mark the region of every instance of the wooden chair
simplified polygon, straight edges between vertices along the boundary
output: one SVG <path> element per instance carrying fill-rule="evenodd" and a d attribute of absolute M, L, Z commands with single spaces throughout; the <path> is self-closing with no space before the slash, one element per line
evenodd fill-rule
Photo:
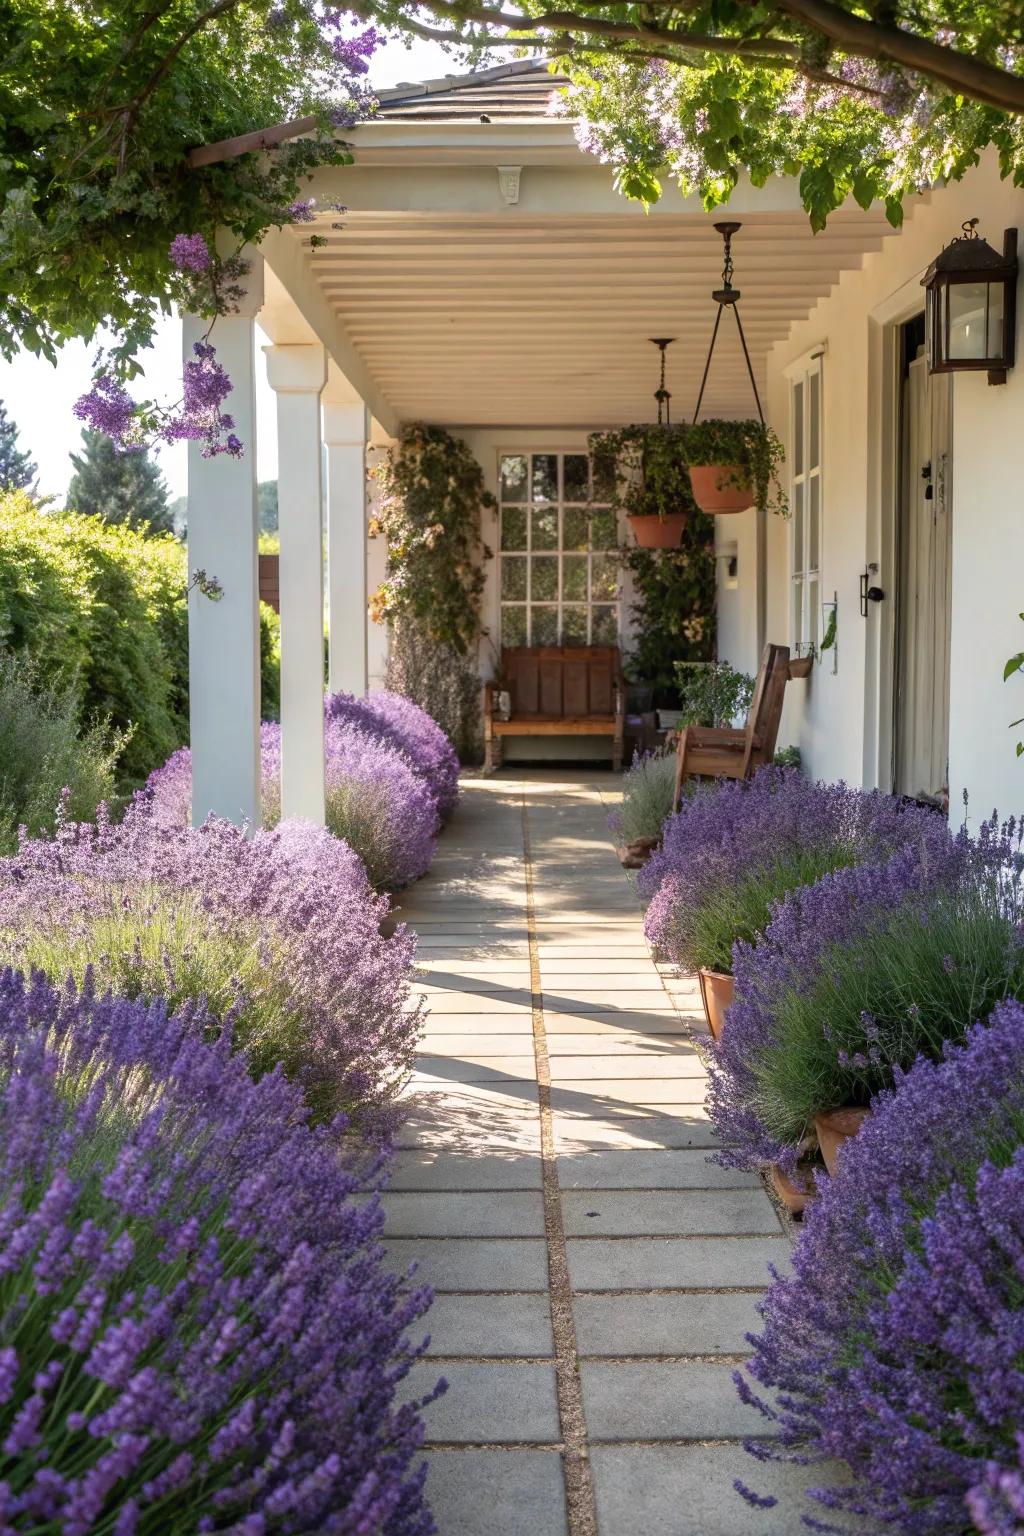
<path fill-rule="evenodd" d="M 684 778 L 691 776 L 724 777 L 734 779 L 748 778 L 759 766 L 771 762 L 775 751 L 789 669 L 789 648 L 769 643 L 764 650 L 746 725 L 743 729 L 684 727 L 678 739 L 674 806 L 679 808 Z"/>
<path fill-rule="evenodd" d="M 615 646 L 507 648 L 502 650 L 500 679 L 484 685 L 485 773 L 501 767 L 503 738 L 570 735 L 608 738 L 615 772 L 622 768 L 626 692 L 619 649 Z M 500 718 L 495 706 L 499 691 L 508 691 L 512 708 L 508 719 Z"/>

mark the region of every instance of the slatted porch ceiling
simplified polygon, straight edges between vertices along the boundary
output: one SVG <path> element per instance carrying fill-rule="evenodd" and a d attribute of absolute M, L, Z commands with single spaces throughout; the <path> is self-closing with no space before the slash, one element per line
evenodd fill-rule
<path fill-rule="evenodd" d="M 670 185 L 651 216 L 612 191 L 610 170 L 577 148 L 572 123 L 549 110 L 559 80 L 533 60 L 494 69 L 382 92 L 380 118 L 354 131 L 355 167 L 322 172 L 316 189 L 324 204 L 335 198 L 349 206 L 343 219 L 323 217 L 316 232 L 325 242 L 311 250 L 308 226 L 287 230 L 281 239 L 297 243 L 289 262 L 293 288 L 308 285 L 319 314 L 331 310 L 365 385 L 397 420 L 420 419 L 463 426 L 596 428 L 650 418 L 659 362 L 649 337 L 675 336 L 668 371 L 675 420 L 693 413 L 715 310 L 710 293 L 720 282 L 722 248 L 710 217 Z M 745 326 L 759 383 L 763 383 L 768 348 L 891 232 L 880 210 L 841 209 L 815 237 L 790 185 L 776 182 L 760 193 L 743 187 L 726 215 L 744 221 L 733 248 Z M 704 413 L 734 416 L 752 413 L 751 392 L 731 315 L 725 315 Z M 499 193 L 498 166 L 522 165 L 522 197 L 506 207 Z"/>

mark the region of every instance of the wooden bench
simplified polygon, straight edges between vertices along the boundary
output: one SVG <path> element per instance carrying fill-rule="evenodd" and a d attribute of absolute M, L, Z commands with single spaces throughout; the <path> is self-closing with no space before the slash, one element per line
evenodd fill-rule
<path fill-rule="evenodd" d="M 583 647 L 519 647 L 502 649 L 500 677 L 484 686 L 485 773 L 501 767 L 502 739 L 507 736 L 532 737 L 567 735 L 611 738 L 612 766 L 618 772 L 622 766 L 626 692 L 619 649 L 614 646 Z M 502 718 L 496 703 L 501 692 L 508 692 L 511 705 L 508 718 Z"/>
<path fill-rule="evenodd" d="M 674 807 L 679 807 L 684 779 L 691 776 L 723 777 L 735 779 L 748 778 L 758 767 L 773 761 L 789 672 L 789 647 L 768 644 L 764 650 L 746 724 L 743 729 L 685 727 L 678 738 Z"/>

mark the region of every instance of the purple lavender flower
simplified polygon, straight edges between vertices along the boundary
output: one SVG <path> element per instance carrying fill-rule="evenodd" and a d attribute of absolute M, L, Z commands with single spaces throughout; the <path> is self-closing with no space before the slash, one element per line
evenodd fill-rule
<path fill-rule="evenodd" d="M 441 821 L 447 823 L 457 806 L 459 794 L 459 759 L 445 732 L 418 704 L 401 694 L 384 690 L 360 699 L 342 692 L 328 697 L 325 710 L 327 720 L 348 720 L 384 743 L 399 750 L 416 773 L 428 784 L 435 796 Z"/>
<path fill-rule="evenodd" d="M 1019 828 L 986 824 L 976 842 L 964 832 L 953 838 L 942 820 L 923 823 L 921 840 L 899 849 L 886 860 L 837 870 L 812 885 L 796 889 L 779 902 L 757 943 L 737 942 L 734 952 L 735 999 L 710 1064 L 709 1113 L 726 1147 L 720 1159 L 733 1166 L 756 1167 L 777 1160 L 791 1170 L 813 1114 L 848 1104 L 867 1104 L 920 1054 L 936 1057 L 1000 999 L 1024 990 L 1024 964 L 1012 941 L 1021 902 Z"/>
<path fill-rule="evenodd" d="M 936 814 L 875 791 L 868 792 L 839 783 L 814 782 L 796 770 L 765 767 L 749 781 L 725 781 L 688 797 L 665 825 L 662 845 L 638 876 L 638 889 L 649 901 L 646 926 L 647 938 L 684 971 L 701 967 L 730 971 L 729 953 L 736 937 L 751 941 L 768 917 L 772 903 L 796 886 L 816 880 L 829 870 L 883 856 L 905 843 L 934 835 L 943 826 Z M 705 921 L 708 911 L 717 913 L 713 930 Z"/>
<path fill-rule="evenodd" d="M 190 235 L 179 233 L 172 241 L 169 250 L 170 259 L 179 272 L 195 274 L 206 272 L 211 267 L 212 259 L 206 240 L 201 233 Z"/>
<path fill-rule="evenodd" d="M 338 1158 L 337 1125 L 310 1129 L 300 1091 L 277 1072 L 253 1083 L 227 1029 L 196 1006 L 175 1018 L 164 1006 L 57 989 L 8 970 L 0 973 L 0 1268 L 4 1278 L 0 1344 L 4 1394 L 0 1424 L 6 1454 L 19 1458 L 0 1494 L 4 1528 L 10 1532 L 115 1533 L 319 1531 L 332 1535 L 429 1536 L 436 1530 L 423 1498 L 424 1468 L 415 1464 L 423 1433 L 417 1403 L 397 1405 L 396 1389 L 420 1351 L 405 1338 L 430 1299 L 382 1266 L 381 1160 L 357 1171 Z M 74 1334 L 65 1323 L 69 1314 L 89 1323 Z"/>
<path fill-rule="evenodd" d="M 210 1013 L 230 1024 L 257 1077 L 281 1064 L 321 1117 L 345 1108 L 366 1134 L 385 1138 L 394 1124 L 394 1096 L 407 1073 L 420 1031 L 422 1010 L 409 999 L 409 977 L 415 950 L 414 936 L 402 926 L 389 938 L 380 933 L 390 905 L 371 891 L 360 858 L 326 830 L 291 821 L 250 838 L 229 823 L 212 821 L 198 831 L 161 819 L 158 794 L 142 794 L 120 825 L 63 823 L 52 840 L 25 840 L 17 855 L 0 861 L 0 962 L 41 968 L 57 983 L 71 972 L 78 981 L 148 999 L 163 997 L 173 1009 L 205 997 Z"/>
<path fill-rule="evenodd" d="M 748 1371 L 755 1387 L 737 1373 L 741 1394 L 760 1405 L 780 1439 L 750 1447 L 763 1459 L 846 1460 L 853 1480 L 835 1487 L 823 1468 L 823 1486 L 809 1494 L 820 1510 L 851 1514 L 911 1536 L 961 1533 L 971 1526 L 987 1536 L 1015 1536 L 1024 1511 L 1024 1370 L 1024 1313 L 1020 1277 L 1024 1270 L 1024 1006 L 1007 1001 L 938 1062 L 921 1061 L 876 1098 L 870 1118 L 844 1152 L 840 1175 L 823 1183 L 805 1218 L 791 1277 L 776 1278 L 760 1308 L 764 1324 Z M 835 1528 L 809 1513 L 804 1522 L 813 1530 Z"/>

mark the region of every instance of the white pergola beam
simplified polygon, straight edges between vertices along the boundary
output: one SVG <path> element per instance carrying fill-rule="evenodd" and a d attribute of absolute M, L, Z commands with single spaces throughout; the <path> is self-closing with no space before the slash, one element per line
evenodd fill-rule
<path fill-rule="evenodd" d="M 320 396 L 326 381 L 326 355 L 322 345 L 265 346 L 269 383 L 276 393 L 278 437 L 279 578 L 281 635 L 281 816 L 325 824 L 323 702 L 323 565 L 321 467 Z"/>
<path fill-rule="evenodd" d="M 218 357 L 233 385 L 227 404 L 244 447 L 241 459 L 225 454 L 203 458 L 201 443 L 188 444 L 188 567 L 191 584 L 198 570 L 220 583 L 223 595 L 215 601 L 192 584 L 188 597 L 190 734 L 192 759 L 192 820 L 199 826 L 212 814 L 254 828 L 261 823 L 260 768 L 260 676 L 254 319 L 263 300 L 263 273 L 261 257 L 251 252 L 246 294 L 235 312 L 218 317 L 214 339 Z M 207 318 L 183 316 L 183 360 L 192 361 L 194 343 L 204 340 L 210 327 Z"/>
<path fill-rule="evenodd" d="M 323 425 L 327 478 L 328 616 L 328 686 L 331 692 L 346 692 L 362 698 L 368 692 L 367 619 L 366 482 L 369 413 L 332 364 L 323 404 Z"/>

